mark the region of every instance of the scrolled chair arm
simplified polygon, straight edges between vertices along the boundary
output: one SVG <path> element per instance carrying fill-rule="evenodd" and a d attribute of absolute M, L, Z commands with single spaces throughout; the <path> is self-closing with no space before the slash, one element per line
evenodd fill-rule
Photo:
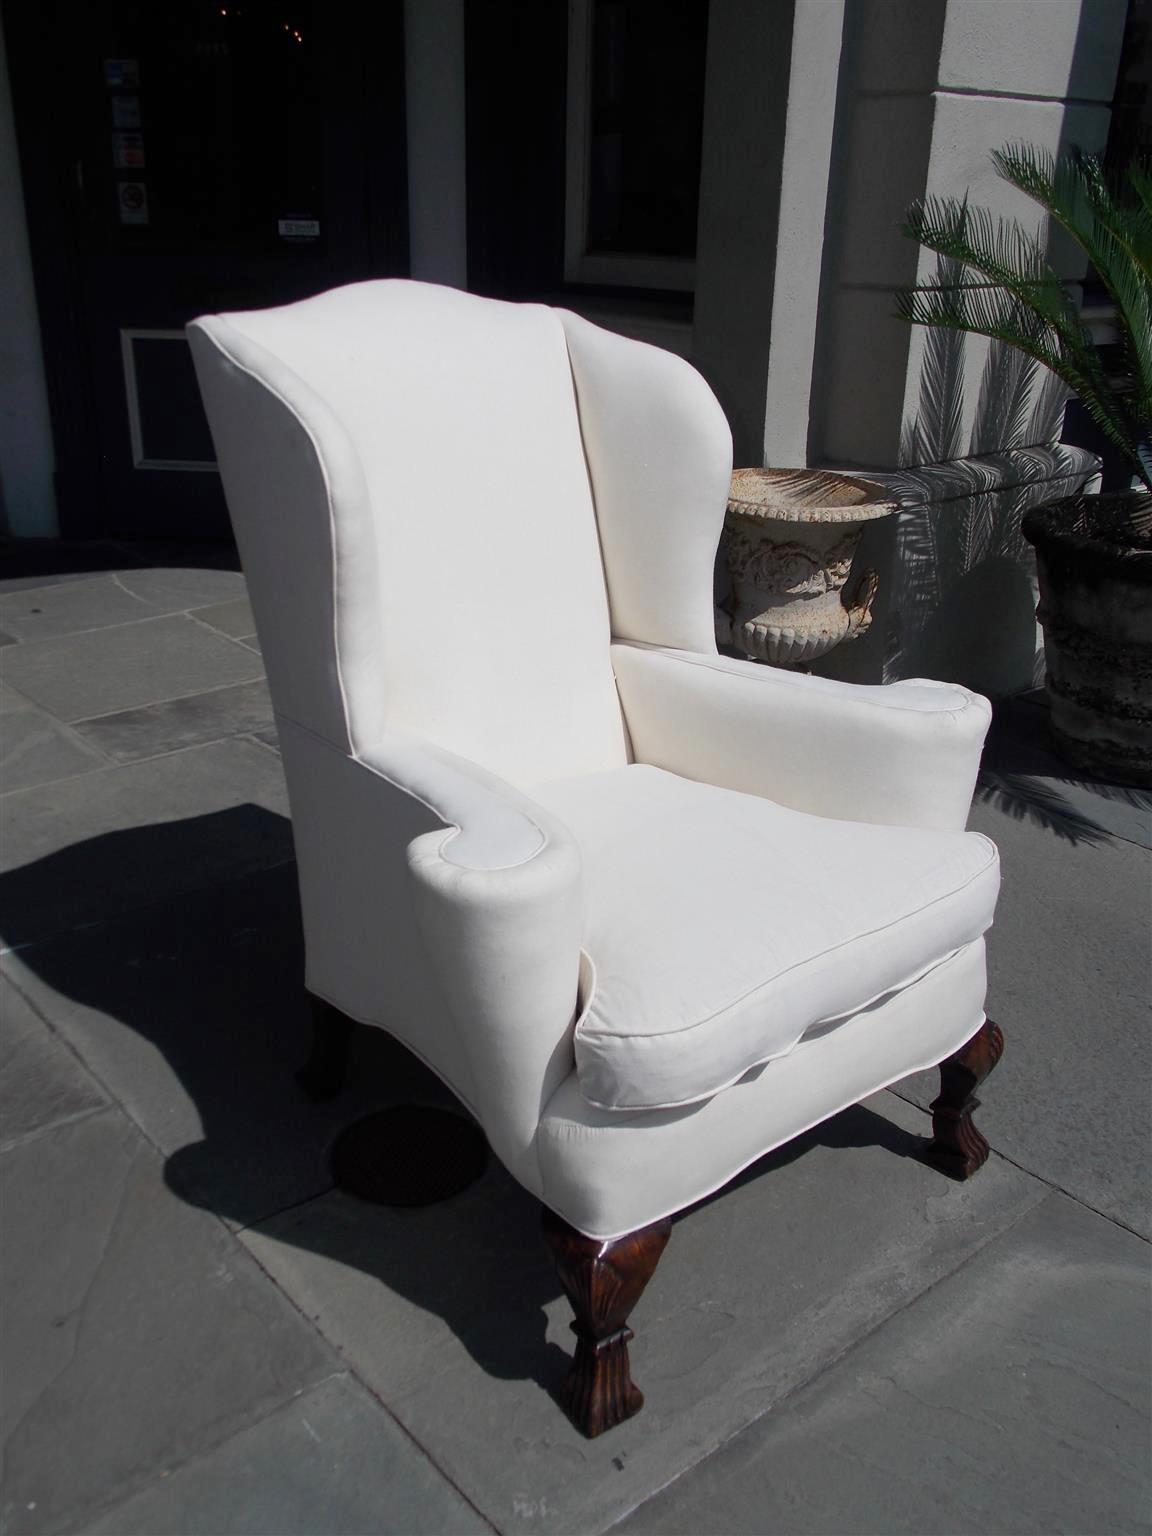
<path fill-rule="evenodd" d="M 436 857 L 459 869 L 478 871 L 512 870 L 540 858 L 554 871 L 567 852 L 578 861 L 578 853 L 570 835 L 547 811 L 502 779 L 469 760 L 421 738 L 391 732 L 356 755 L 358 763 L 423 804 L 446 825 L 442 834 L 430 834 L 437 842 Z"/>
<path fill-rule="evenodd" d="M 580 852 L 571 834 L 555 817 L 498 776 L 425 740 L 392 734 L 357 755 L 360 766 L 429 809 L 444 825 L 416 836 L 406 845 L 410 892 L 428 960 L 451 1007 L 476 1087 L 476 1106 L 495 1150 L 530 1187 L 540 1187 L 534 1140 L 542 1108 L 574 1066 L 572 1031 L 577 1005 L 584 905 Z"/>
<path fill-rule="evenodd" d="M 904 826 L 964 828 L 992 710 L 986 699 L 960 686 L 917 679 L 879 686 L 851 684 L 710 654 L 616 641 L 612 648 L 614 669 L 636 759 L 694 779 L 771 799 L 791 808 L 826 817 Z"/>

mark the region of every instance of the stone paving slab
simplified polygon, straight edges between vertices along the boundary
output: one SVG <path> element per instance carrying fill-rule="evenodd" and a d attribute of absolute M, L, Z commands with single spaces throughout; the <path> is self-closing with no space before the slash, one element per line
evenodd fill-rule
<path fill-rule="evenodd" d="M 1149 1452 L 1152 1315 L 1146 1244 L 1062 1195 L 1052 1195 L 1009 1231 L 867 1338 L 827 1370 L 613 1529 L 634 1536 L 693 1536 L 720 1531 L 727 1536 L 1000 1536 L 1126 1536 L 1152 1527 L 1152 1461 Z"/>
<path fill-rule="evenodd" d="M 159 1158 L 121 1112 L 111 1110 L 49 1130 L 0 1154 L 0 1182 L 5 1222 L 3 1280 L 5 1480 L 1 1497 L 7 1536 L 46 1536 L 75 1526 L 89 1510 L 208 1449 L 337 1369 L 334 1359 L 315 1332 L 261 1274 L 220 1223 L 176 1198 L 164 1183 Z"/>
<path fill-rule="evenodd" d="M 643 1414 L 597 1441 L 584 1440 L 552 1401 L 571 1349 L 570 1312 L 540 1238 L 538 1205 L 494 1163 L 479 1183 L 447 1204 L 416 1211 L 377 1209 L 335 1192 L 241 1234 L 265 1268 L 355 1366 L 358 1373 L 475 1506 L 501 1531 L 589 1532 L 602 1530 L 711 1451 L 1017 1220 L 1047 1194 L 1044 1185 L 997 1160 L 966 1186 L 951 1183 L 912 1158 L 927 1122 L 921 1113 L 885 1093 L 769 1157 L 725 1192 L 677 1220 L 668 1251 L 635 1315 L 634 1373 L 647 1398 Z"/>
<path fill-rule="evenodd" d="M 204 691 L 209 688 L 253 680 L 263 675 L 262 663 L 250 649 L 184 615 L 146 619 L 82 633 L 31 641 L 5 649 L 0 656 L 3 677 L 32 701 L 66 723 Z"/>
<path fill-rule="evenodd" d="M 116 762 L 129 762 L 245 733 L 254 733 L 272 728 L 273 712 L 266 682 L 260 679 L 139 708 L 123 711 L 76 723 L 71 730 Z"/>
<path fill-rule="evenodd" d="M 252 733 L 253 737 L 277 752 L 280 751 L 278 733 L 274 725 L 269 728 L 257 730 Z"/>
<path fill-rule="evenodd" d="M 195 616 L 198 620 L 234 638 L 246 638 L 255 634 L 255 623 L 250 602 L 246 596 L 223 603 L 195 609 Z"/>
<path fill-rule="evenodd" d="M 1128 841 L 1074 846 L 1029 822 L 977 805 L 970 822 L 1000 846 L 1003 882 L 996 920 L 988 938 L 990 988 L 987 1011 L 1005 1029 L 1006 1055 L 982 1092 L 981 1126 L 994 1146 L 1015 1161 L 1147 1236 L 1152 1234 L 1149 1206 L 1152 1169 L 1149 1106 L 1152 1101 L 1152 1037 L 1147 1013 L 1152 964 L 1152 857 Z M 906 1080 L 898 1091 L 925 1106 L 936 1093 L 937 1075 L 927 1072 Z"/>
<path fill-rule="evenodd" d="M 0 1124 L 0 1148 L 48 1127 L 74 1120 L 108 1106 L 108 1098 L 72 1054 L 50 1031 L 9 979 L 0 974 L 0 1103 L 3 1107 L 3 1118 Z"/>
<path fill-rule="evenodd" d="M 83 541 L 20 538 L 0 540 L 0 593 L 4 594 L 44 586 L 85 580 L 94 574 L 140 563 L 153 563 L 159 546 L 154 543 L 138 554 L 127 546 L 105 540 Z M 165 559 L 174 559 L 174 546 L 164 545 Z"/>
<path fill-rule="evenodd" d="M 119 571 L 119 579 L 126 589 L 161 611 L 174 612 L 201 608 L 246 598 L 247 591 L 244 579 L 238 569 L 210 569 L 198 564 L 181 568 L 162 564 Z"/>
<path fill-rule="evenodd" d="M 331 1106 L 309 1106 L 291 1082 L 307 1031 L 287 807 L 270 724 L 256 721 L 265 685 L 240 579 L 227 552 L 91 548 L 74 577 L 45 558 L 1 585 L 30 624 L 99 620 L 88 633 L 14 643 L 0 655 L 58 708 L 102 716 L 60 729 L 61 740 L 94 744 L 127 765 L 57 777 L 51 748 L 31 769 L 45 786 L 7 794 L 0 932 L 25 946 L 2 961 L 59 1035 L 19 1001 L 7 1059 L 17 1128 L 0 1170 L 21 1191 L 12 1270 L 19 1303 L 55 1309 L 21 1332 L 17 1394 L 46 1390 L 14 1444 L 10 1535 L 134 1531 L 415 1531 L 431 1468 L 360 1385 L 308 1364 L 277 1376 L 265 1310 L 308 1329 L 262 1272 L 244 1261 L 244 1285 L 216 1281 L 241 1249 L 204 1206 L 235 1226 L 260 1223 L 244 1240 L 412 1434 L 501 1530 L 601 1531 L 640 1504 L 661 1529 L 927 1533 L 938 1509 L 965 1510 L 947 1530 L 986 1531 L 1030 1501 L 1048 1518 L 1044 1466 L 1076 1470 L 1068 1519 L 1098 1508 L 1107 1524 L 1079 1535 L 1129 1530 L 1129 1465 L 1061 1414 L 1065 1397 L 1109 1429 L 1094 1386 L 1119 1383 L 1113 1439 L 1130 1447 L 1134 1415 L 1116 1374 L 1113 1326 L 1135 1330 L 1130 1286 L 1086 1262 L 1081 1236 L 1045 1226 L 1017 1265 L 1017 1235 L 1065 1200 L 999 1159 L 969 1186 L 951 1186 L 909 1158 L 935 1078 L 903 1085 L 796 1143 L 678 1222 L 668 1254 L 637 1313 L 636 1373 L 649 1398 L 644 1415 L 597 1443 L 576 1436 L 551 1400 L 571 1346 L 566 1305 L 538 1236 L 538 1206 L 494 1164 L 475 1188 L 434 1211 L 382 1212 L 331 1191 L 324 1150 L 340 1127 L 381 1102 L 451 1102 L 446 1090 L 380 1031 L 358 1031 L 351 1089 Z M 1008 1031 L 1008 1054 L 986 1091 L 981 1123 L 1008 1156 L 1143 1229 L 1147 1035 L 1136 1015 L 1150 893 L 1143 800 L 1061 774 L 1027 716 L 1000 733 L 976 822 L 1004 848 L 1006 891 L 991 942 L 992 1010 Z M 762 1526 L 756 1492 L 767 1475 L 755 1447 L 828 1379 L 835 1403 L 857 1401 L 848 1368 L 876 1330 L 891 1341 L 843 1438 L 843 1467 L 797 1431 L 794 1479 L 771 1474 L 782 1495 Z M 1006 1442 L 1022 1436 L 1020 1499 L 1011 1500 L 1004 1445 L 986 1446 L 980 1372 L 1008 1404 Z M 978 1424 L 953 1458 L 917 1418 L 907 1381 L 933 1410 Z M 47 1385 L 73 1320 L 56 1296 L 94 1275 L 73 1362 Z M 750 1459 L 732 1468 L 733 1499 L 701 1493 L 734 1432 Z M 1020 1296 L 1067 1329 L 1071 1385 L 1053 1364 L 1057 1349 Z M 124 624 L 110 588 L 166 617 Z M 987 1344 L 969 1274 L 1001 1310 Z M 37 712 L 27 696 L 0 683 L 0 713 Z M 478 1517 L 447 1491 L 442 1528 Z M 807 1526 L 801 1489 L 813 1478 L 828 1485 Z M 1034 1350 L 1025 1388 L 1011 1373 L 1014 1349 Z M 102 1090 L 119 1100 L 159 1153 L 102 1100 Z M 932 1312 L 936 1294 L 950 1295 L 962 1326 Z M 1076 1374 L 1097 1333 L 1104 1353 Z M 928 1472 L 900 1483 L 909 1457 Z M 255 1304 L 255 1325 L 227 1310 Z M 901 1333 L 921 1313 L 932 1326 Z"/>
<path fill-rule="evenodd" d="M 49 715 L 29 704 L 27 708 L 13 707 L 5 709 L 3 729 L 0 733 L 0 794 L 88 772 L 107 766 L 108 760 L 97 748 L 78 738 L 75 732 L 59 723 Z"/>
<path fill-rule="evenodd" d="M 83 1528 L 83 1536 L 293 1536 L 462 1536 L 492 1528 L 460 1497 L 382 1408 L 349 1377 L 341 1375 L 319 1385 L 208 1453 Z"/>
<path fill-rule="evenodd" d="M 154 905 L 117 922 L 63 934 L 5 957 L 3 967 L 167 1157 L 165 1179 L 187 1199 L 212 1208 L 232 1225 L 246 1225 L 331 1188 L 326 1149 L 342 1127 L 372 1110 L 393 1102 L 456 1104 L 451 1095 L 417 1059 L 378 1029 L 357 1029 L 347 1091 L 329 1104 L 313 1105 L 297 1088 L 293 1075 L 308 1053 L 310 1022 L 303 984 L 303 952 L 294 866 L 287 865 Z"/>
<path fill-rule="evenodd" d="M 0 935 L 11 946 L 82 924 L 111 920 L 154 900 L 291 858 L 292 844 L 283 774 L 276 757 L 255 741 L 231 740 L 7 794 L 0 801 L 0 869 Z"/>
<path fill-rule="evenodd" d="M 79 581 L 22 590 L 0 596 L 0 623 L 16 638 L 24 642 L 92 630 L 158 616 L 163 612 L 126 589 L 110 572 Z"/>

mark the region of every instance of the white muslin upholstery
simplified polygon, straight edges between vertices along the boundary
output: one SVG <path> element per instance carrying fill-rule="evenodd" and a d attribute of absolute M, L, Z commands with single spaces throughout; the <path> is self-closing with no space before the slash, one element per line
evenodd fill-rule
<path fill-rule="evenodd" d="M 980 939 L 905 989 L 834 1029 L 804 1038 L 791 1053 L 749 1073 L 730 1088 L 696 1105 L 630 1114 L 599 1110 L 587 1104 L 574 1073 L 563 1082 L 545 1109 L 538 1136 L 540 1176 L 549 1203 L 579 1229 L 602 1240 L 614 1238 L 683 1208 L 687 1189 L 695 1201 L 713 1193 L 758 1158 L 909 1073 L 936 1064 L 970 1039 L 985 1019 L 979 1003 L 986 989 L 985 946 Z"/>
<path fill-rule="evenodd" d="M 988 701 L 955 684 L 912 679 L 884 686 L 852 685 L 713 655 L 618 644 L 612 646 L 615 672 L 637 758 L 686 776 L 766 798 L 815 815 L 904 826 L 963 828 L 970 807 L 982 744 L 992 715 Z"/>
<path fill-rule="evenodd" d="M 359 1020 L 386 1027 L 425 1060 L 458 1093 L 484 1126 L 494 1149 L 515 1176 L 539 1194 L 535 1138 L 542 1106 L 572 1069 L 571 1033 L 576 1003 L 584 907 L 579 853 L 570 834 L 546 810 L 477 765 L 415 738 L 387 734 L 354 759 L 279 715 L 278 727 L 290 796 L 305 931 L 307 987 Z"/>
<path fill-rule="evenodd" d="M 787 1053 L 811 1026 L 847 1018 L 911 983 L 984 934 L 992 920 L 999 880 L 997 849 L 980 834 L 890 827 L 812 817 L 754 796 L 693 782 L 653 767 L 635 766 L 538 787 L 536 795 L 573 834 L 581 855 L 586 896 L 585 995 L 575 1029 L 575 1056 L 581 1091 L 591 1105 L 612 1110 L 661 1109 L 700 1101 L 730 1085 L 751 1067 Z"/>
<path fill-rule="evenodd" d="M 773 1146 L 883 1085 L 954 1051 L 983 1021 L 983 940 L 995 894 L 995 851 L 962 831 L 988 710 L 965 690 L 928 683 L 861 689 L 719 658 L 712 635 L 711 574 L 731 469 L 731 438 L 711 391 L 684 361 L 543 306 L 503 304 L 424 284 L 391 280 L 358 284 L 282 308 L 203 318 L 188 328 L 273 695 L 293 818 L 310 991 L 406 1042 L 461 1096 L 514 1176 L 572 1224 L 595 1236 L 614 1236 L 693 1202 Z"/>
<path fill-rule="evenodd" d="M 731 434 L 719 405 L 699 373 L 678 357 L 615 335 L 575 315 L 561 312 L 569 349 L 611 603 L 613 635 L 617 638 L 715 652 L 713 605 L 713 564 L 726 506 L 732 463 Z"/>
<path fill-rule="evenodd" d="M 252 568 L 254 613 L 284 604 L 280 591 L 265 593 L 265 582 L 310 588 L 296 609 L 301 622 L 275 626 L 266 660 L 274 698 L 294 696 L 293 680 L 325 669 L 324 697 L 343 706 L 349 742 L 355 750 L 387 730 L 408 731 L 480 762 L 513 782 L 622 764 L 627 750 L 609 659 L 610 622 L 596 524 L 563 328 L 549 308 L 484 301 L 434 285 L 386 281 L 352 285 L 293 306 L 198 320 L 189 330 L 194 352 L 215 374 L 229 366 L 230 409 L 208 412 L 246 569 Z M 263 510 L 258 525 L 234 510 L 244 502 Z M 251 455 L 254 430 L 268 446 L 268 458 Z M 328 505 L 325 519 L 303 516 L 300 508 Z M 279 547 L 252 549 L 261 537 Z"/>

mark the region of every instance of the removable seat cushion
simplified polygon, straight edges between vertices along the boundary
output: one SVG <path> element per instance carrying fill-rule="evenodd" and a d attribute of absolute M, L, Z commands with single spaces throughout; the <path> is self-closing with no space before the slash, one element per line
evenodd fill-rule
<path fill-rule="evenodd" d="M 999 881 L 997 848 L 980 834 L 856 823 L 798 813 L 764 799 L 697 783 L 647 765 L 634 766 L 534 787 L 533 797 L 567 823 L 582 851 L 587 909 L 582 1004 L 574 1036 L 580 1091 L 597 1108 L 630 1111 L 688 1105 L 729 1086 L 754 1066 L 789 1052 L 806 1032 L 839 1024 L 869 1004 L 903 989 L 981 935 L 992 921 Z"/>

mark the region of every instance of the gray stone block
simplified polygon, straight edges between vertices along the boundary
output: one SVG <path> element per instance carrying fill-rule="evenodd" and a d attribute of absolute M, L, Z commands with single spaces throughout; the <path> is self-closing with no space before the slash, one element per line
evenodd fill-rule
<path fill-rule="evenodd" d="M 0 864 L 0 933 L 10 946 L 77 925 L 111 920 L 143 904 L 290 858 L 293 850 L 282 771 L 276 758 L 255 741 L 232 740 L 8 794 L 0 802 L 3 831 Z"/>
<path fill-rule="evenodd" d="M 893 6 L 890 0 L 854 0 L 851 29 L 846 29 L 845 62 L 852 67 L 854 83 L 860 91 L 870 93 L 931 93 L 936 86 L 942 36 L 947 13 L 946 0 L 925 0 L 912 7 Z"/>
<path fill-rule="evenodd" d="M 939 80 L 942 87 L 1048 98 L 1094 99 L 1109 105 L 1114 94 L 1124 28 L 1125 0 L 1094 0 L 1087 7 L 1078 0 L 1015 0 L 1009 5 L 972 4 L 949 7 L 940 60 Z"/>
<path fill-rule="evenodd" d="M 911 328 L 896 318 L 892 291 L 842 288 L 830 298 L 828 322 L 836 344 L 822 364 L 814 383 L 815 397 L 822 400 L 821 461 L 839 465 L 882 465 L 898 463 L 900 426 L 903 413 L 905 382 L 913 341 Z"/>
<path fill-rule="evenodd" d="M 1147 1249 L 1139 1239 L 1056 1194 L 813 1381 L 615 1527 L 620 1533 L 750 1536 L 776 1531 L 791 1536 L 955 1536 L 985 1536 L 1147 1532 L 1152 1498 L 1149 1454 L 1149 1298 Z"/>
<path fill-rule="evenodd" d="M 5 709 L 3 730 L 0 734 L 0 793 L 46 783 L 106 767 L 107 759 L 93 746 L 88 746 L 50 716 L 32 706 Z"/>
<path fill-rule="evenodd" d="M 117 762 L 129 762 L 245 733 L 255 734 L 272 726 L 272 706 L 266 682 L 262 679 L 191 695 L 142 708 L 118 712 L 75 724 L 73 731 Z"/>
<path fill-rule="evenodd" d="M 28 642 L 4 651 L 4 677 L 41 707 L 67 722 L 146 705 L 260 677 L 264 669 L 249 649 L 184 616 L 160 618 L 78 634 Z"/>
<path fill-rule="evenodd" d="M 351 1379 L 342 1375 L 322 1383 L 201 1458 L 166 1477 L 85 1527 L 85 1536 L 269 1536 L 343 1536 L 370 1531 L 375 1536 L 445 1536 L 490 1530 L 387 1414 Z"/>
<path fill-rule="evenodd" d="M 917 246 L 900 232 L 907 208 L 922 193 L 932 132 L 934 100 L 931 94 L 910 94 L 904 91 L 890 95 L 860 94 L 852 104 L 852 119 L 838 215 L 849 235 L 839 253 L 837 271 L 841 284 L 891 287 L 916 280 Z M 891 153 L 894 144 L 902 146 L 899 154 Z"/>
<path fill-rule="evenodd" d="M 0 1146 L 6 1146 L 53 1125 L 75 1120 L 107 1106 L 107 1097 L 96 1082 L 35 1012 L 10 980 L 0 974 L 0 1102 L 3 1106 Z"/>
<path fill-rule="evenodd" d="M 266 1280 L 220 1224 L 176 1198 L 163 1182 L 158 1156 L 123 1115 L 109 1111 L 44 1133 L 0 1154 L 0 1175 L 6 1231 L 3 1280 L 5 1474 L 2 1494 L 5 1529 L 16 1536 L 75 1529 L 85 1514 L 198 1454 L 332 1373 L 336 1362 L 315 1333 Z"/>
<path fill-rule="evenodd" d="M 1075 144 L 1089 152 L 1101 151 L 1108 139 L 1109 106 L 1007 95 L 940 92 L 936 97 L 932 157 L 925 191 L 930 195 L 961 198 L 967 195 L 971 205 L 985 207 L 995 216 L 1019 220 L 1027 230 L 1034 231 L 1039 220 L 1036 205 L 997 175 L 988 151 L 1010 143 L 1028 142 L 1057 154 Z M 1084 277 L 1086 262 L 1082 248 L 1057 226 L 1048 230 L 1048 256 L 1060 276 L 1077 283 Z"/>
<path fill-rule="evenodd" d="M 303 984 L 303 953 L 294 868 L 290 864 L 149 907 L 120 922 L 73 932 L 4 957 L 5 970 L 166 1155 L 165 1179 L 187 1199 L 212 1209 L 233 1225 L 246 1225 L 331 1188 L 326 1149 L 341 1127 L 383 1105 L 400 1102 L 454 1104 L 450 1094 L 417 1059 L 378 1029 L 357 1029 L 347 1089 L 329 1104 L 312 1104 L 293 1081 L 308 1052 L 310 1020 Z"/>
<path fill-rule="evenodd" d="M 881 1095 L 765 1159 L 721 1194 L 677 1219 L 667 1253 L 635 1314 L 634 1375 L 647 1397 L 643 1413 L 599 1440 L 587 1442 L 571 1427 L 553 1400 L 572 1346 L 570 1315 L 539 1235 L 539 1207 L 494 1164 L 479 1184 L 445 1205 L 413 1211 L 374 1209 L 341 1194 L 328 1195 L 242 1234 L 256 1255 L 476 1507 L 501 1531 L 584 1532 L 602 1530 L 837 1358 L 851 1344 L 945 1276 L 1046 1195 L 1046 1187 L 995 1159 L 970 1185 L 953 1184 L 914 1160 L 925 1117 L 889 1095 Z"/>

